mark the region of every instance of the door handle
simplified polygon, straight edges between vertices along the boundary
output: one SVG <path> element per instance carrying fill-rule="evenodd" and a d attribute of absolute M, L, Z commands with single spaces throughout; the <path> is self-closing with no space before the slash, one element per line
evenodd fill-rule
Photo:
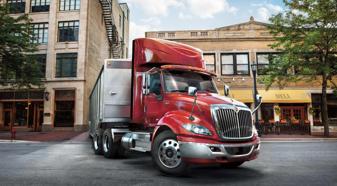
<path fill-rule="evenodd" d="M 116 92 L 112 92 L 111 90 L 110 95 L 112 96 L 118 94 Z"/>

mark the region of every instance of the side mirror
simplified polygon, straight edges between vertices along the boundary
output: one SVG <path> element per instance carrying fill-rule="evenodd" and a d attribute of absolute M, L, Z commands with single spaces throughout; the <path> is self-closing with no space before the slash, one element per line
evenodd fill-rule
<path fill-rule="evenodd" d="M 262 103 L 262 96 L 258 94 L 257 96 L 256 94 L 256 98 L 257 104 L 255 109 L 254 107 L 254 111 L 253 109 L 252 114 L 256 114 L 254 113 L 258 110 Z"/>
<path fill-rule="evenodd" d="M 225 85 L 224 88 L 224 94 L 225 96 L 229 96 L 229 93 L 230 89 L 228 85 Z"/>
<path fill-rule="evenodd" d="M 145 96 L 146 95 L 148 94 L 149 84 L 149 75 L 147 73 L 143 73 L 142 76 L 142 92 Z"/>
<path fill-rule="evenodd" d="M 261 103 L 262 100 L 262 96 L 258 94 L 256 95 L 256 99 L 258 103 Z"/>
<path fill-rule="evenodd" d="M 195 96 L 197 92 L 197 88 L 195 87 L 189 86 L 188 89 L 188 95 L 191 96 Z"/>

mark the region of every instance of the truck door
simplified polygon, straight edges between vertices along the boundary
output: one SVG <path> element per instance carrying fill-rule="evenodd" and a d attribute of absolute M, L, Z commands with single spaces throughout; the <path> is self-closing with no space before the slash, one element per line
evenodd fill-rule
<path fill-rule="evenodd" d="M 145 121 L 145 124 L 151 127 L 155 126 L 159 120 L 162 114 L 162 108 L 163 98 L 161 80 L 160 76 L 161 77 L 159 72 L 156 72 L 152 74 L 149 74 L 148 83 L 148 91 L 146 95 L 145 93 L 144 100 Z"/>

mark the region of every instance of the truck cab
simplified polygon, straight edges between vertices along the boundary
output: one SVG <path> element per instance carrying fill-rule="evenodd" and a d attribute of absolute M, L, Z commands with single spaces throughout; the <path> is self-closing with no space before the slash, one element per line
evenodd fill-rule
<path fill-rule="evenodd" d="M 182 44 L 168 41 L 153 39 L 138 39 L 133 42 L 134 50 L 133 59 L 128 61 L 118 60 L 107 60 L 90 97 L 90 134 L 93 140 L 93 149 L 96 154 L 103 154 L 107 159 L 123 155 L 126 150 L 132 150 L 144 152 L 151 152 L 153 160 L 160 171 L 170 174 L 182 174 L 190 164 L 204 164 L 219 163 L 225 166 L 236 167 L 247 161 L 257 158 L 260 148 L 260 140 L 252 120 L 252 111 L 244 104 L 228 97 L 227 87 L 225 96 L 220 96 L 213 80 L 216 74 L 206 71 L 201 51 L 192 47 Z"/>

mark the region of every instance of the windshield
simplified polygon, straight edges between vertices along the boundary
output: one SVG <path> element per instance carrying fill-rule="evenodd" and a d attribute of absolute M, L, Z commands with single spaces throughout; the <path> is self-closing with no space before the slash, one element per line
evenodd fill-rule
<path fill-rule="evenodd" d="M 217 93 L 216 89 L 212 81 L 212 77 L 208 75 L 190 71 L 175 70 L 172 70 L 168 71 L 164 71 L 164 75 L 165 89 L 168 92 L 186 92 L 188 91 L 188 87 L 191 86 L 196 87 L 198 91 L 205 91 L 213 93 Z"/>

